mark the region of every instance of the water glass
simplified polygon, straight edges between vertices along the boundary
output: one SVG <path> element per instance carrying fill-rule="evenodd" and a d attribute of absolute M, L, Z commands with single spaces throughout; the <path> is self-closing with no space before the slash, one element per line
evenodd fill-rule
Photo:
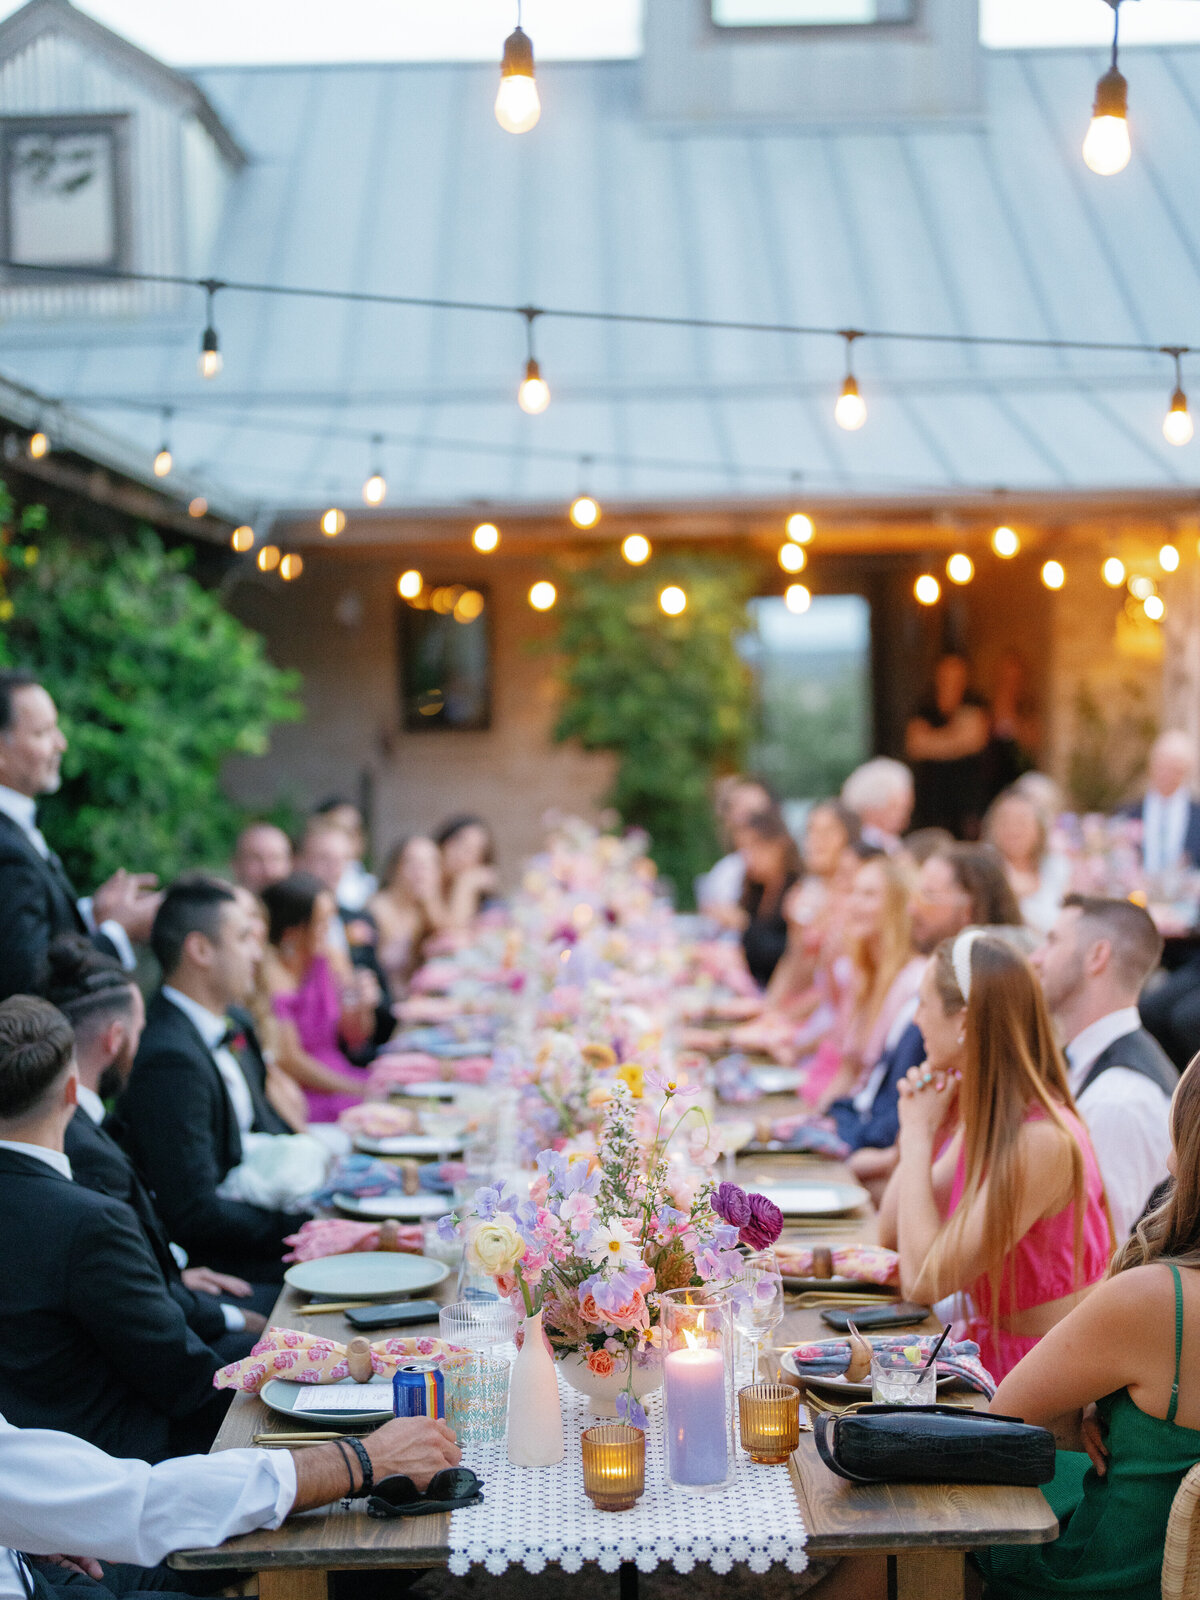
<path fill-rule="evenodd" d="M 492 1299 L 470 1298 L 442 1307 L 439 1312 L 439 1333 L 442 1340 L 461 1349 L 486 1353 L 511 1344 L 514 1340 L 518 1319 L 516 1310 L 509 1301 L 497 1297 Z"/>
<path fill-rule="evenodd" d="M 780 1270 L 773 1248 L 747 1255 L 732 1289 L 734 1320 L 738 1332 L 753 1344 L 755 1360 L 753 1378 L 757 1382 L 760 1345 L 783 1319 L 784 1299 Z"/>
<path fill-rule="evenodd" d="M 510 1366 L 507 1360 L 474 1352 L 444 1357 L 441 1367 L 444 1384 L 444 1413 L 447 1424 L 453 1429 L 460 1444 L 476 1445 L 497 1443 L 505 1439 Z"/>
<path fill-rule="evenodd" d="M 875 1403 L 895 1405 L 921 1406 L 937 1404 L 937 1386 L 936 1363 L 927 1369 L 923 1368 L 924 1354 L 913 1362 L 900 1350 L 882 1350 L 876 1349 L 871 1360 L 872 1398 Z"/>

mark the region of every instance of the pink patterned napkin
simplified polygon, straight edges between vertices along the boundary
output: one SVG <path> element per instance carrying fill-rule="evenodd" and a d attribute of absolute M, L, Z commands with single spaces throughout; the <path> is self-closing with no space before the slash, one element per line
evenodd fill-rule
<path fill-rule="evenodd" d="M 219 1370 L 212 1379 L 216 1388 L 233 1388 L 256 1394 L 268 1379 L 276 1377 L 303 1384 L 333 1384 L 349 1376 L 346 1345 L 304 1332 L 270 1327 L 248 1356 Z M 419 1358 L 438 1362 L 459 1349 L 436 1337 L 390 1338 L 370 1344 L 373 1371 L 376 1375 L 390 1376 L 401 1366 Z"/>
<path fill-rule="evenodd" d="M 860 1244 L 831 1248 L 833 1275 L 857 1282 L 899 1287 L 899 1257 L 896 1252 L 876 1246 Z M 813 1278 L 813 1249 L 777 1244 L 775 1250 L 781 1273 L 788 1277 Z"/>
<path fill-rule="evenodd" d="M 416 1133 L 419 1129 L 419 1117 L 416 1109 L 379 1102 L 365 1102 L 345 1109 L 338 1117 L 338 1125 L 348 1133 L 373 1138 L 383 1138 Z"/>
<path fill-rule="evenodd" d="M 312 1219 L 305 1222 L 297 1233 L 285 1238 L 284 1242 L 294 1248 L 283 1259 L 288 1262 L 303 1262 L 334 1255 L 359 1252 L 374 1252 L 379 1250 L 382 1223 L 370 1223 L 330 1217 Z M 397 1225 L 400 1251 L 420 1254 L 424 1232 L 420 1225 Z"/>

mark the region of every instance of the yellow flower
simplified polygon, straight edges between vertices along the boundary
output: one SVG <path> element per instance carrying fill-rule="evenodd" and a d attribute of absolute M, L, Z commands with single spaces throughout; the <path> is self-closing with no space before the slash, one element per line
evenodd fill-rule
<path fill-rule="evenodd" d="M 644 1095 L 644 1068 L 639 1062 L 627 1062 L 618 1067 L 615 1075 L 628 1086 L 632 1098 L 639 1101 Z"/>
<path fill-rule="evenodd" d="M 468 1238 L 467 1255 L 471 1264 L 490 1276 L 511 1272 L 524 1253 L 525 1244 L 512 1221 L 505 1213 L 498 1213 L 490 1220 L 479 1223 Z"/>

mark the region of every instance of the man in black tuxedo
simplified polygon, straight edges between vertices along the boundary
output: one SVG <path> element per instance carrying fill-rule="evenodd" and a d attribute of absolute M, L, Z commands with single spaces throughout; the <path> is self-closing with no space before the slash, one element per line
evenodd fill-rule
<path fill-rule="evenodd" d="M 60 761 L 67 747 L 52 698 L 32 675 L 12 669 L 0 671 L 0 907 L 0 998 L 35 990 L 50 940 L 60 933 L 76 931 L 86 934 L 132 969 L 134 962 L 131 940 L 145 940 L 158 903 L 153 876 L 117 872 L 88 899 L 80 899 L 36 824 L 36 800 L 41 795 L 53 793 L 61 786 Z"/>
<path fill-rule="evenodd" d="M 220 1361 L 188 1327 L 136 1218 L 128 1206 L 73 1182 L 62 1138 L 78 1101 L 71 1024 L 45 1000 L 19 995 L 0 1003 L 0 1276 L 3 1310 L 3 1343 L 0 1347 L 0 1412 L 19 1427 L 62 1428 L 114 1454 L 154 1461 L 210 1442 L 228 1399 L 211 1388 Z"/>
<path fill-rule="evenodd" d="M 130 1078 L 114 1112 L 113 1128 L 151 1189 L 172 1239 L 218 1270 L 262 1283 L 281 1281 L 285 1237 L 307 1221 L 307 1214 L 267 1209 L 217 1193 L 225 1177 L 242 1162 L 243 1134 L 292 1132 L 265 1098 L 265 1063 L 248 1015 L 235 1008 L 250 995 L 261 950 L 256 922 L 231 885 L 213 878 L 189 877 L 171 885 L 155 918 L 150 943 L 164 973 L 164 986 L 151 1003 Z"/>

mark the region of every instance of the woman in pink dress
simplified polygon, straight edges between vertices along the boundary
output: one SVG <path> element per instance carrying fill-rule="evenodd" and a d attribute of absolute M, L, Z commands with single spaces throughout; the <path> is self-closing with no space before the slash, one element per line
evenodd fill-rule
<path fill-rule="evenodd" d="M 901 1083 L 899 1160 L 881 1207 L 879 1240 L 900 1252 L 901 1290 L 905 1298 L 929 1305 L 952 1295 L 959 1299 L 963 1335 L 977 1340 L 984 1364 L 998 1381 L 1081 1300 L 1105 1272 L 1112 1246 L 1111 1226 L 1098 1166 L 1085 1128 L 1078 1117 L 1037 978 L 1023 955 L 1003 939 L 972 928 L 939 946 L 922 981 L 916 1019 L 926 1044 L 927 1060 Z"/>
<path fill-rule="evenodd" d="M 266 973 L 273 1012 L 277 1020 L 276 1063 L 305 1089 L 309 1122 L 333 1122 L 341 1111 L 361 1100 L 366 1084 L 366 1071 L 352 1065 L 341 1048 L 342 1039 L 353 1046 L 370 1037 L 375 1017 L 352 969 L 339 970 L 329 946 L 329 929 L 336 910 L 332 894 L 312 875 L 298 872 L 263 890 L 262 899 L 270 923 Z"/>

